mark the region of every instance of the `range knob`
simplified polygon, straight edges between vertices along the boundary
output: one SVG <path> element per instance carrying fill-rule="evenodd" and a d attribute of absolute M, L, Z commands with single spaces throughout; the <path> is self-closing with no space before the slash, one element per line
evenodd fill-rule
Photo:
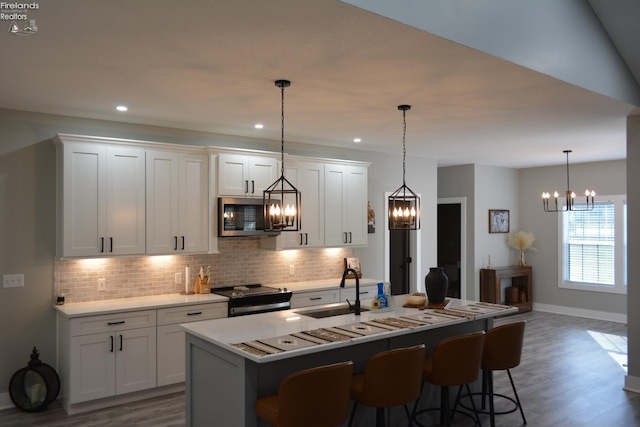
<path fill-rule="evenodd" d="M 288 289 L 286 287 L 282 290 L 285 292 L 288 292 Z"/>

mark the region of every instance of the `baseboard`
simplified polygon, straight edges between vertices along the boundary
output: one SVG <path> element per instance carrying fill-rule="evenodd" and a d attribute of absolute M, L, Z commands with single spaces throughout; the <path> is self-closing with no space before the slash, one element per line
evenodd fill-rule
<path fill-rule="evenodd" d="M 570 315 L 580 317 L 609 321 L 627 324 L 627 314 L 621 314 L 594 310 L 590 310 L 568 307 L 537 303 L 533 302 L 533 310 L 552 313 Z"/>
<path fill-rule="evenodd" d="M 640 378 L 628 375 L 625 378 L 625 383 L 623 389 L 629 391 L 637 393 L 640 393 Z"/>
<path fill-rule="evenodd" d="M 10 398 L 10 394 L 7 392 L 3 393 L 0 393 L 0 410 L 4 410 L 7 409 L 12 408 L 15 406 L 14 405 Z"/>

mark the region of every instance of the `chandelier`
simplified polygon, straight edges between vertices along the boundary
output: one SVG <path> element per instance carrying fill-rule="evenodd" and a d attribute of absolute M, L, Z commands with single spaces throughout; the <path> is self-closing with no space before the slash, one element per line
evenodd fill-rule
<path fill-rule="evenodd" d="M 388 201 L 388 206 L 389 210 L 388 214 L 390 230 L 418 230 L 420 227 L 420 197 L 415 194 L 406 184 L 405 174 L 406 170 L 406 112 L 412 107 L 409 105 L 399 105 L 397 109 L 403 112 L 403 177 L 402 186 L 389 196 Z"/>
<path fill-rule="evenodd" d="M 263 200 L 265 223 L 264 231 L 296 231 L 300 230 L 301 222 L 300 218 L 301 198 L 301 193 L 288 181 L 284 175 L 284 89 L 290 86 L 291 82 L 287 80 L 276 80 L 275 85 L 281 89 L 281 176 L 263 192 Z"/>
<path fill-rule="evenodd" d="M 576 211 L 591 211 L 594 207 L 594 201 L 596 193 L 587 189 L 584 194 L 586 201 L 585 205 L 579 204 L 577 208 L 574 203 L 576 196 L 575 192 L 570 190 L 569 179 L 569 154 L 573 150 L 566 150 L 562 151 L 566 154 L 566 165 L 567 187 L 565 194 L 566 200 L 564 208 L 558 208 L 558 201 L 559 193 L 555 190 L 553 195 L 554 203 L 552 207 L 549 207 L 549 200 L 551 197 L 550 193 L 546 192 L 542 192 L 543 207 L 545 212 Z"/>

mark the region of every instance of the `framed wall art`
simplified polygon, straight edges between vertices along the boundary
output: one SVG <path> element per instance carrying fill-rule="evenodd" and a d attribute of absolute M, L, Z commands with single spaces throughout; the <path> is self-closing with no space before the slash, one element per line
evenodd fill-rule
<path fill-rule="evenodd" d="M 489 209 L 489 233 L 509 233 L 509 210 L 497 209 Z"/>

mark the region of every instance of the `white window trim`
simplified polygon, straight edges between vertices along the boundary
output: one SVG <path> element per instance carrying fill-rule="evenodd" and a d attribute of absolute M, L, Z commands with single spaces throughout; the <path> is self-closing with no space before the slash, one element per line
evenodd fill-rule
<path fill-rule="evenodd" d="M 627 287 L 625 283 L 624 266 L 624 257 L 619 255 L 624 252 L 624 247 L 625 239 L 616 237 L 615 244 L 615 264 L 615 285 L 608 285 L 580 282 L 565 281 L 563 276 L 564 262 L 563 233 L 563 216 L 560 212 L 558 215 L 558 252 L 559 257 L 558 270 L 558 287 L 562 289 L 583 290 L 588 291 L 627 295 Z M 616 231 L 623 230 L 623 220 L 622 209 L 623 203 L 626 203 L 627 195 L 615 195 L 613 196 L 597 196 L 596 201 L 610 201 L 616 203 Z M 562 206 L 564 207 L 566 198 L 562 198 Z"/>

